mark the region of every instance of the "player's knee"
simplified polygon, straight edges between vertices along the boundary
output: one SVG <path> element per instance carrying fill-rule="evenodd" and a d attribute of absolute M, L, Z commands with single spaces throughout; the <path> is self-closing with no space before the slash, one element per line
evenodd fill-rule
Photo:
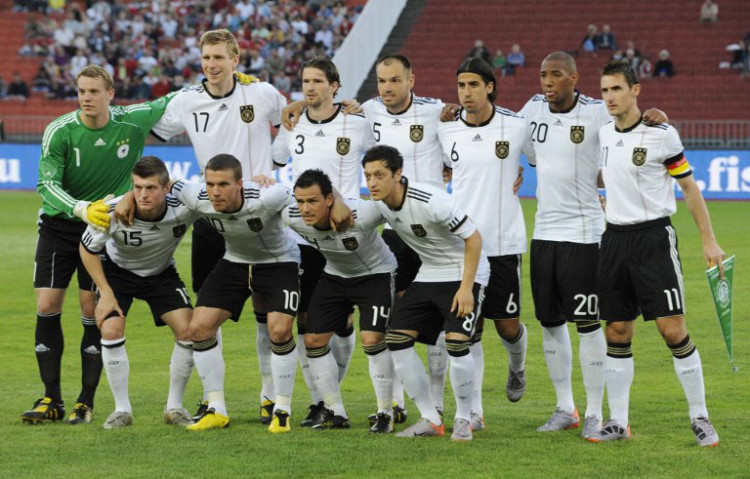
<path fill-rule="evenodd" d="M 415 339 L 407 334 L 399 331 L 391 331 L 386 334 L 386 342 L 387 348 L 391 351 L 395 351 L 404 350 L 413 347 L 415 343 Z"/>
<path fill-rule="evenodd" d="M 632 324 L 627 321 L 616 321 L 612 322 L 608 322 L 606 328 L 605 333 L 607 341 L 620 343 L 629 342 L 632 340 Z"/>
<path fill-rule="evenodd" d="M 306 348 L 320 348 L 329 344 L 329 336 L 322 334 L 305 334 L 304 341 Z"/>
<path fill-rule="evenodd" d="M 125 319 L 119 316 L 118 312 L 114 311 L 104 319 L 100 326 L 101 338 L 109 341 L 123 338 L 125 330 Z"/>
<path fill-rule="evenodd" d="M 382 333 L 370 331 L 361 331 L 360 337 L 363 345 L 368 346 L 374 345 L 385 341 L 385 335 Z"/>
<path fill-rule="evenodd" d="M 578 334 L 586 334 L 594 332 L 602 328 L 598 320 L 587 320 L 585 321 L 578 321 L 575 323 Z"/>
<path fill-rule="evenodd" d="M 202 340 L 193 340 L 192 347 L 195 352 L 205 352 L 210 350 L 218 346 L 218 341 L 215 335 L 210 337 Z"/>
<path fill-rule="evenodd" d="M 51 295 L 43 295 L 39 294 L 37 298 L 37 314 L 45 316 L 48 316 L 60 313 L 62 309 L 64 296 L 59 297 Z"/>
<path fill-rule="evenodd" d="M 215 331 L 213 331 L 205 324 L 199 321 L 192 320 L 189 325 L 189 339 L 195 342 L 204 341 L 212 337 L 215 337 Z"/>
<path fill-rule="evenodd" d="M 374 356 L 384 352 L 387 348 L 385 337 L 381 337 L 380 341 L 367 343 L 363 342 L 363 349 L 365 353 L 369 356 Z"/>
<path fill-rule="evenodd" d="M 509 341 L 517 336 L 521 329 L 520 322 L 517 317 L 512 319 L 500 320 L 494 320 L 496 330 L 499 335 L 505 340 Z"/>
<path fill-rule="evenodd" d="M 446 338 L 446 349 L 449 355 L 453 357 L 460 357 L 468 355 L 470 351 L 470 341 L 461 339 L 450 339 Z"/>
<path fill-rule="evenodd" d="M 272 342 L 284 342 L 289 340 L 292 336 L 291 324 L 284 321 L 269 321 L 268 326 L 269 336 Z"/>

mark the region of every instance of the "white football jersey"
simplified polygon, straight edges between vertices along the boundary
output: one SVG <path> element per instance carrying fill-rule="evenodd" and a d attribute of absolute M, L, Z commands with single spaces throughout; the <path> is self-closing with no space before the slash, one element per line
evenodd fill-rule
<path fill-rule="evenodd" d="M 603 163 L 602 173 L 607 194 L 606 216 L 607 222 L 618 225 L 636 224 L 669 216 L 675 213 L 676 207 L 673 177 L 678 178 L 689 176 L 692 172 L 683 153 L 684 149 L 677 131 L 670 125 L 665 124 L 649 126 L 640 121 L 632 127 L 622 131 L 617 129 L 614 122 L 603 126 L 599 132 Z"/>
<path fill-rule="evenodd" d="M 391 146 L 399 150 L 404 160 L 402 174 L 413 181 L 431 184 L 443 188 L 442 176 L 443 162 L 438 135 L 438 127 L 443 106 L 442 100 L 415 96 L 412 92 L 410 105 L 406 110 L 397 114 L 389 113 L 379 96 L 364 103 L 362 107 L 376 143 Z"/>
<path fill-rule="evenodd" d="M 295 203 L 291 190 L 278 183 L 264 189 L 254 182 L 244 182 L 243 193 L 243 203 L 238 212 L 230 213 L 218 212 L 213 208 L 205 188 L 205 184 L 180 180 L 173 185 L 172 192 L 181 201 L 207 219 L 214 229 L 224 237 L 226 244 L 224 259 L 237 263 L 261 264 L 283 262 L 300 262 L 299 249 L 290 232 L 284 228 L 281 218 L 281 210 Z"/>
<path fill-rule="evenodd" d="M 89 226 L 82 236 L 81 242 L 88 251 L 94 254 L 99 254 L 105 251 L 108 257 L 118 266 L 141 277 L 155 276 L 174 264 L 173 255 L 179 243 L 198 215 L 171 195 L 167 195 L 165 213 L 161 218 L 153 221 L 139 219 L 137 214 L 131 227 L 112 220 L 108 231 L 100 232 Z M 119 197 L 108 202 L 111 212 L 121 197 Z"/>
<path fill-rule="evenodd" d="M 203 173 L 206 163 L 214 156 L 222 153 L 234 155 L 241 163 L 244 178 L 248 179 L 260 174 L 271 176 L 273 168 L 271 144 L 271 125 L 279 125 L 282 110 L 286 104 L 286 99 L 270 84 L 258 81 L 245 85 L 238 83 L 235 79 L 235 85 L 232 91 L 223 97 L 215 97 L 210 94 L 203 83 L 183 89 L 173 98 L 162 117 L 152 128 L 152 133 L 161 139 L 166 140 L 183 132 L 187 132 L 195 151 L 198 163 Z"/>
<path fill-rule="evenodd" d="M 363 115 L 341 113 L 342 108 L 339 103 L 333 116 L 323 121 L 316 121 L 309 118 L 307 112 L 301 115 L 300 120 L 291 132 L 282 127 L 273 144 L 273 161 L 278 166 L 284 166 L 291 155 L 293 175 L 295 181 L 303 171 L 313 169 L 320 169 L 329 176 L 334 187 L 346 198 L 358 198 L 360 194 L 361 162 L 362 155 L 373 143 L 371 132 Z"/>
<path fill-rule="evenodd" d="M 406 188 L 403 205 L 397 210 L 392 210 L 382 201 L 373 202 L 386 220 L 398 234 L 400 238 L 418 254 L 422 264 L 414 281 L 419 282 L 449 282 L 463 280 L 465 241 L 477 228 L 471 220 L 454 202 L 453 196 L 447 193 L 442 186 L 438 187 L 424 183 L 410 183 L 404 176 L 402 180 Z M 482 252 L 474 282 L 486 286 L 489 278 L 489 265 L 486 254 Z"/>
<path fill-rule="evenodd" d="M 351 210 L 355 225 L 343 232 L 337 232 L 331 229 L 321 230 L 305 224 L 296 205 L 288 207 L 282 212 L 283 222 L 300 235 L 312 246 L 318 249 L 326 259 L 325 273 L 347 278 L 383 273 L 390 273 L 396 271 L 397 263 L 395 257 L 378 233 L 378 226 L 384 223 L 384 219 L 373 202 L 357 199 L 347 199 L 346 202 Z"/>
<path fill-rule="evenodd" d="M 484 252 L 491 257 L 525 253 L 526 249 L 526 231 L 520 202 L 513 190 L 513 182 L 517 179 L 521 153 L 532 151 L 525 119 L 506 109 L 495 106 L 491 118 L 481 125 L 472 125 L 465 122 L 465 110 L 459 111 L 459 120 L 440 123 L 439 136 L 443 151 L 450 160 L 453 170 L 452 189 L 456 204 L 470 216 L 481 232 Z"/>
<path fill-rule="evenodd" d="M 533 144 L 537 181 L 537 208 L 533 238 L 539 240 L 570 242 L 582 244 L 598 243 L 604 228 L 604 215 L 599 202 L 597 186 L 597 177 L 600 166 L 599 128 L 612 120 L 603 102 L 577 93 L 575 105 L 566 112 L 551 112 L 545 96 L 538 94 L 531 98 L 519 113 L 527 119 Z"/>

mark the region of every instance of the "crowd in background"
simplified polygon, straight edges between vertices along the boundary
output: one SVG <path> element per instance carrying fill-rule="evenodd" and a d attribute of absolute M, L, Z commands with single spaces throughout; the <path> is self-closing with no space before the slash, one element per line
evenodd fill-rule
<path fill-rule="evenodd" d="M 352 27 L 360 12 L 360 8 L 349 8 L 341 1 L 265 0 L 153 0 L 149 1 L 95 0 L 84 6 L 82 2 L 69 2 L 60 15 L 50 15 L 50 4 L 46 2 L 23 2 L 30 13 L 25 29 L 25 40 L 19 54 L 45 57 L 31 84 L 31 90 L 46 92 L 51 99 L 76 97 L 75 76 L 86 64 L 100 64 L 115 77 L 118 98 L 139 100 L 156 98 L 168 92 L 197 82 L 201 77 L 199 39 L 202 31 L 227 27 L 237 38 L 242 51 L 238 70 L 255 75 L 287 93 L 301 89 L 297 73 L 303 61 L 318 55 L 332 56 Z"/>

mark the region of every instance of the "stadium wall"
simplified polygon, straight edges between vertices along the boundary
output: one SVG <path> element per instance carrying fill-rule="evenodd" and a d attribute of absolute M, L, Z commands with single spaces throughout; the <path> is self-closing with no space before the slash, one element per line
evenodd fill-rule
<path fill-rule="evenodd" d="M 707 200 L 731 200 L 750 201 L 750 150 L 687 150 L 686 155 L 693 167 L 696 180 Z M 40 153 L 40 145 L 26 144 L 4 144 L 0 155 L 0 190 L 35 190 L 38 177 L 38 161 Z M 147 146 L 143 154 L 157 156 L 167 163 L 172 179 L 183 179 L 200 180 L 200 171 L 191 146 Z M 518 195 L 524 197 L 533 197 L 536 189 L 536 178 L 534 170 L 523 159 L 521 163 L 525 165 L 524 182 Z M 290 162 L 285 168 L 275 171 L 276 180 L 292 187 L 292 171 Z M 678 198 L 682 195 L 675 184 Z M 362 194 L 367 194 L 366 188 L 362 187 Z M 364 178 L 360 184 L 364 185 Z"/>

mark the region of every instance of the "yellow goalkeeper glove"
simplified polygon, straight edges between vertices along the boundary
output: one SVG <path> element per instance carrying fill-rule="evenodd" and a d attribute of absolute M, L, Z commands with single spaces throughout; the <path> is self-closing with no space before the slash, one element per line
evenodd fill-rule
<path fill-rule="evenodd" d="M 243 73 L 238 71 L 234 71 L 234 75 L 238 82 L 243 85 L 246 85 L 260 81 L 257 77 Z"/>
<path fill-rule="evenodd" d="M 102 232 L 107 230 L 110 225 L 111 218 L 109 214 L 109 206 L 105 204 L 105 200 L 109 200 L 113 196 L 109 195 L 106 198 L 98 200 L 94 202 L 83 201 L 79 201 L 74 208 L 73 214 L 78 217 L 98 231 Z"/>

